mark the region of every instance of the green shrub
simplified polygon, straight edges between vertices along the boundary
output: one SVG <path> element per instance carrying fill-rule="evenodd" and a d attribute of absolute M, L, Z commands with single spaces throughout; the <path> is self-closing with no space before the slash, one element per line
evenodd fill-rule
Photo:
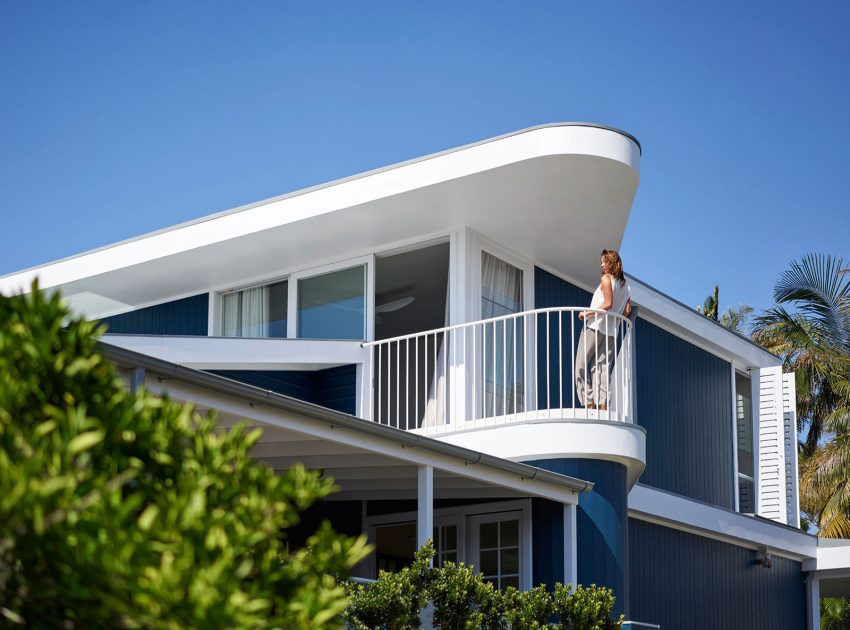
<path fill-rule="evenodd" d="M 367 586 L 356 584 L 350 587 L 351 606 L 347 614 L 347 619 L 350 625 L 359 630 L 407 630 L 421 627 L 420 612 L 428 602 L 434 570 L 431 566 L 434 550 L 433 543 L 429 541 L 416 552 L 412 565 L 394 573 L 381 571 L 377 581 Z"/>
<path fill-rule="evenodd" d="M 447 562 L 440 568 L 430 569 L 434 553 L 431 541 L 417 553 L 414 565 L 395 574 L 382 572 L 377 581 L 367 586 L 359 585 L 352 586 L 352 606 L 347 616 L 350 625 L 358 630 L 410 630 L 421 627 L 419 612 L 430 601 L 432 605 L 433 626 L 441 630 L 545 630 L 558 628 L 569 630 L 614 630 L 621 627 L 623 619 L 611 620 L 611 613 L 615 599 L 610 589 L 578 586 L 572 593 L 569 585 L 555 584 L 554 593 L 549 593 L 543 584 L 524 592 L 511 587 L 501 592 L 468 565 Z M 558 620 L 557 624 L 550 623 L 554 615 Z"/>
<path fill-rule="evenodd" d="M 568 630 L 613 630 L 621 628 L 624 619 L 621 615 L 618 621 L 611 618 L 611 613 L 615 602 L 615 598 L 611 590 L 593 585 L 587 588 L 579 585 L 571 593 L 571 584 L 565 586 L 560 583 L 556 583 L 553 594 L 554 613 L 558 616 L 561 628 Z"/>
<path fill-rule="evenodd" d="M 332 483 L 298 466 L 279 476 L 250 457 L 249 450 L 261 435 L 242 426 L 225 431 L 215 430 L 216 418 L 194 414 L 190 406 L 126 390 L 113 367 L 96 352 L 96 338 L 102 330 L 95 324 L 72 318 L 57 296 L 48 297 L 35 286 L 28 296 L 0 297 L 0 624 L 36 627 L 216 628 L 259 627 L 318 628 L 341 625 L 340 613 L 348 606 L 347 596 L 332 574 L 344 575 L 368 551 L 363 540 L 339 536 L 326 525 L 310 538 L 307 550 L 288 553 L 282 532 L 298 522 L 299 512 L 333 491 Z"/>
<path fill-rule="evenodd" d="M 541 584 L 527 591 L 520 591 L 512 587 L 506 589 L 503 595 L 503 614 L 510 630 L 542 630 L 550 627 L 549 620 L 553 612 L 553 603 L 552 598 L 545 586 Z"/>

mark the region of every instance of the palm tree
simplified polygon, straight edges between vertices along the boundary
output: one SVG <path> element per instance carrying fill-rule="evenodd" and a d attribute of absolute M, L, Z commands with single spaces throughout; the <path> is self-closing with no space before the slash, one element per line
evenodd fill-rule
<path fill-rule="evenodd" d="M 818 528 L 821 537 L 850 537 L 850 379 L 850 277 L 842 259 L 826 255 L 810 254 L 795 262 L 779 277 L 774 292 L 776 305 L 755 320 L 753 338 L 783 359 L 785 369 L 797 372 L 798 432 L 805 433 L 801 446 L 800 469 L 801 508 Z"/>
<path fill-rule="evenodd" d="M 696 310 L 705 316 L 718 322 L 719 310 L 719 287 L 717 284 L 714 289 L 713 294 L 708 296 L 704 302 L 702 307 L 697 306 Z"/>

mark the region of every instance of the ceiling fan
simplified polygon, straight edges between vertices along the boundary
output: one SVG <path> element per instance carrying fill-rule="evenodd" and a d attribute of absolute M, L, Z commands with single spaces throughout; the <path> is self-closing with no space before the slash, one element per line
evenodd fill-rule
<path fill-rule="evenodd" d="M 381 313 L 395 312 L 409 305 L 415 301 L 415 297 L 411 296 L 406 297 L 386 302 L 375 307 L 375 319 L 378 324 L 382 323 Z"/>

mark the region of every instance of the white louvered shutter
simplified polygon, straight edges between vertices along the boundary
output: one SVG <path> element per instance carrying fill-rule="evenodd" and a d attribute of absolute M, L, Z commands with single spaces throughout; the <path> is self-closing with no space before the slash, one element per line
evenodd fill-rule
<path fill-rule="evenodd" d="M 799 528 L 799 493 L 798 450 L 797 443 L 795 373 L 783 374 L 782 382 L 783 418 L 785 445 L 785 473 L 786 487 L 787 525 Z"/>
<path fill-rule="evenodd" d="M 758 401 L 759 417 L 758 514 L 766 518 L 783 523 L 787 523 L 788 515 L 787 507 L 785 422 L 783 408 L 783 376 L 781 366 L 759 369 L 759 382 Z"/>

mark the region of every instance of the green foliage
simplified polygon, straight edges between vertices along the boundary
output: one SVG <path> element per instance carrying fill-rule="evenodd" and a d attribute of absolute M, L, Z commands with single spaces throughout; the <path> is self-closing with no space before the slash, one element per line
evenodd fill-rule
<path fill-rule="evenodd" d="M 815 524 L 821 537 L 850 537 L 850 276 L 845 262 L 840 258 L 825 255 L 809 254 L 799 261 L 794 261 L 778 280 L 774 290 L 775 305 L 755 320 L 753 339 L 784 359 L 784 370 L 796 372 L 798 429 L 804 436 L 800 449 L 800 491 L 801 509 L 805 514 L 804 522 Z"/>
<path fill-rule="evenodd" d="M 572 630 L 614 630 L 622 627 L 622 619 L 615 621 L 610 616 L 615 600 L 610 590 L 593 586 L 587 588 L 579 587 L 571 594 L 569 585 L 556 584 L 554 593 L 549 593 L 543 584 L 524 592 L 511 587 L 502 592 L 484 580 L 471 566 L 449 562 L 438 568 L 429 568 L 434 552 L 430 542 L 417 553 L 414 565 L 395 574 L 382 572 L 377 581 L 367 586 L 355 585 L 350 586 L 352 605 L 346 617 L 350 625 L 357 630 L 413 630 L 421 627 L 419 612 L 429 601 L 432 606 L 433 626 L 441 630 L 553 630 L 557 628 Z M 559 620 L 558 625 L 550 623 L 554 614 Z"/>
<path fill-rule="evenodd" d="M 821 630 L 845 630 L 850 624 L 850 599 L 846 598 L 823 598 L 820 600 L 821 626 Z"/>
<path fill-rule="evenodd" d="M 728 329 L 739 334 L 744 335 L 748 335 L 748 320 L 752 314 L 754 309 L 748 305 L 744 304 L 738 304 L 740 305 L 728 307 L 721 315 L 719 320 L 722 325 Z"/>
<path fill-rule="evenodd" d="M 708 318 L 718 321 L 719 311 L 719 286 L 715 286 L 713 293 L 706 298 L 702 307 L 697 306 L 696 311 Z"/>
<path fill-rule="evenodd" d="M 307 549 L 288 554 L 282 532 L 298 522 L 298 513 L 333 491 L 332 482 L 297 466 L 281 476 L 250 458 L 249 450 L 261 435 L 242 426 L 225 431 L 215 430 L 216 418 L 193 413 L 192 407 L 126 390 L 115 371 L 96 351 L 96 338 L 103 330 L 93 323 L 72 319 L 57 295 L 47 297 L 34 285 L 31 295 L 0 298 L 0 618 L 3 624 L 36 627 L 216 628 L 255 627 L 316 628 L 340 626 L 340 614 L 348 605 L 346 593 L 331 575 L 344 575 L 368 551 L 363 540 L 338 536 L 326 525 L 310 538 Z"/>
<path fill-rule="evenodd" d="M 622 616 L 617 620 L 611 619 L 611 613 L 615 602 L 615 598 L 611 589 L 599 588 L 592 584 L 588 589 L 579 585 L 571 593 L 571 585 L 564 585 L 556 583 L 553 596 L 555 613 L 558 617 L 562 628 L 569 630 L 613 630 L 621 628 L 624 620 Z"/>
<path fill-rule="evenodd" d="M 408 628 L 417 628 L 421 627 L 420 616 L 421 609 L 427 604 L 429 595 L 429 586 L 432 580 L 434 570 L 431 566 L 434 550 L 433 542 L 429 541 L 416 552 L 412 565 L 394 573 L 381 571 L 378 580 L 366 587 L 360 584 L 350 585 L 351 606 L 347 614 L 347 619 L 350 625 L 359 630 L 402 630 Z"/>
<path fill-rule="evenodd" d="M 512 587 L 506 589 L 503 594 L 503 614 L 508 626 L 511 630 L 543 630 L 551 627 L 548 621 L 554 610 L 553 599 L 542 583 L 528 591 L 520 591 Z"/>

